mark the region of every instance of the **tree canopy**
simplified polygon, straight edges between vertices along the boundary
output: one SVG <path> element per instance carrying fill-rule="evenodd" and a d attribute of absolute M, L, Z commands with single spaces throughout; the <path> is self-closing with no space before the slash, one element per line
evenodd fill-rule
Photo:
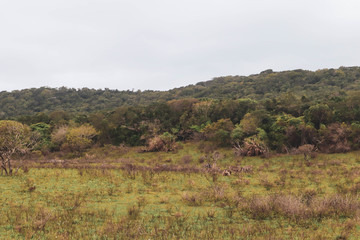
<path fill-rule="evenodd" d="M 0 149 L 1 167 L 6 173 L 11 175 L 13 171 L 11 160 L 12 155 L 18 153 L 22 154 L 28 152 L 29 148 L 33 143 L 32 135 L 31 131 L 29 127 L 21 123 L 14 121 L 4 120 L 0 122 Z"/>

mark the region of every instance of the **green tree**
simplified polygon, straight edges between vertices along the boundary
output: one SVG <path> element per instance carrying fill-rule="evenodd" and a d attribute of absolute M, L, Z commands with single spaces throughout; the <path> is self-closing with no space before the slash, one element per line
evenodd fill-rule
<path fill-rule="evenodd" d="M 230 139 L 231 141 L 230 135 L 231 133 L 234 128 L 234 126 L 230 119 L 221 119 L 216 122 L 208 125 L 202 130 L 207 138 L 215 143 L 219 146 L 226 146 L 230 145 Z"/>
<path fill-rule="evenodd" d="M 308 122 L 312 122 L 315 125 L 316 129 L 319 129 L 321 124 L 326 124 L 331 122 L 332 114 L 333 116 L 332 111 L 327 104 L 319 104 L 312 106 L 307 110 L 305 112 L 305 118 Z"/>
<path fill-rule="evenodd" d="M 51 144 L 51 126 L 48 124 L 41 122 L 37 123 L 30 126 L 31 130 L 38 134 L 39 136 L 39 141 L 37 147 L 39 149 L 45 148 L 49 148 Z"/>

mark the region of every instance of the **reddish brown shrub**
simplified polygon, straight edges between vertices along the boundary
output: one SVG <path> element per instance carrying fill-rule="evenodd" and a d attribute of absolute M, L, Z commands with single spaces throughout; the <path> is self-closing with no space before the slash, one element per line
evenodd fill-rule
<path fill-rule="evenodd" d="M 175 138 L 174 136 L 168 133 L 164 133 L 163 135 L 157 136 L 154 137 L 148 140 L 148 145 L 145 151 L 150 152 L 155 152 L 164 151 L 166 152 L 173 151 L 175 150 L 177 145 L 176 146 Z"/>
<path fill-rule="evenodd" d="M 320 130 L 321 135 L 321 139 L 318 145 L 319 149 L 323 152 L 332 153 L 340 153 L 347 152 L 351 150 L 351 146 L 348 140 L 349 137 L 351 133 L 351 131 L 348 125 L 344 124 L 336 123 L 332 123 L 334 124 L 331 124 L 325 128 Z"/>
<path fill-rule="evenodd" d="M 243 145 L 238 145 L 234 146 L 235 150 L 235 155 L 240 156 L 256 156 L 267 155 L 269 151 L 265 144 L 263 142 L 256 138 L 247 138 L 246 140 L 245 138 Z"/>
<path fill-rule="evenodd" d="M 164 149 L 165 145 L 165 144 L 159 136 L 156 136 L 152 138 L 148 141 L 147 151 L 152 152 L 162 151 Z"/>

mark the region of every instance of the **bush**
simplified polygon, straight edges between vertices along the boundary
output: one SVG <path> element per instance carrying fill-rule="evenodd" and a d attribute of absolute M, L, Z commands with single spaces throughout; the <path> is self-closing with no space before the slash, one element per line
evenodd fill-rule
<path fill-rule="evenodd" d="M 216 145 L 221 146 L 226 146 L 230 145 L 230 134 L 234 128 L 234 126 L 230 119 L 221 119 L 216 122 L 208 125 L 203 129 L 203 131 L 207 139 L 215 143 Z"/>
<path fill-rule="evenodd" d="M 242 145 L 238 145 L 240 144 L 234 146 L 235 150 L 235 154 L 238 156 L 259 156 L 263 155 L 266 156 L 269 152 L 269 151 L 265 143 L 257 137 L 250 137 L 245 139 L 243 144 Z"/>
<path fill-rule="evenodd" d="M 68 126 L 64 125 L 57 128 L 52 132 L 51 136 L 51 140 L 53 144 L 54 144 L 56 148 L 60 148 L 60 147 L 66 140 L 66 136 L 68 132 L 69 128 Z"/>
<path fill-rule="evenodd" d="M 304 159 L 307 160 L 309 159 L 309 157 L 313 158 L 317 157 L 315 155 L 316 154 L 313 154 L 315 150 L 315 146 L 310 144 L 300 145 L 297 149 L 292 149 L 291 153 L 294 154 L 304 154 Z M 311 157 L 314 156 L 315 156 L 315 157 Z"/>
<path fill-rule="evenodd" d="M 351 133 L 351 130 L 349 126 L 345 124 L 335 123 L 333 123 L 326 127 L 324 126 L 321 127 L 320 132 L 321 139 L 319 145 L 318 144 L 319 149 L 323 152 L 332 153 L 342 153 L 347 152 L 351 150 L 351 145 L 348 139 Z"/>
<path fill-rule="evenodd" d="M 163 151 L 167 152 L 175 150 L 176 148 L 175 136 L 167 132 L 165 132 L 165 133 L 159 136 L 156 136 L 148 140 L 148 145 L 145 151 L 150 152 L 156 152 Z"/>
<path fill-rule="evenodd" d="M 70 150 L 77 152 L 81 152 L 86 149 L 90 147 L 93 143 L 92 140 L 98 133 L 95 129 L 95 128 L 90 125 L 86 124 L 85 124 L 78 127 L 72 128 L 67 132 L 66 137 L 65 146 L 70 148 Z"/>

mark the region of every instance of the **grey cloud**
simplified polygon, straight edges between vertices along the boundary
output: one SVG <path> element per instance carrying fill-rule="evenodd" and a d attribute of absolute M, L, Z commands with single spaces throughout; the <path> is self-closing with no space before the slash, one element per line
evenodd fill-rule
<path fill-rule="evenodd" d="M 62 86 L 77 87 L 132 89 L 158 89 L 162 90 L 207 80 L 217 76 L 230 75 L 246 75 L 256 73 L 268 68 L 283 70 L 300 68 L 313 70 L 325 68 L 354 65 L 360 65 L 359 28 L 360 27 L 359 2 L 354 0 L 335 1 L 315 0 L 294 1 L 276 0 L 272 1 L 260 0 L 191 0 L 176 1 L 172 0 L 118 0 L 32 0 L 1 0 L 0 5 L 0 90 L 8 90 L 44 86 L 58 87 Z"/>

